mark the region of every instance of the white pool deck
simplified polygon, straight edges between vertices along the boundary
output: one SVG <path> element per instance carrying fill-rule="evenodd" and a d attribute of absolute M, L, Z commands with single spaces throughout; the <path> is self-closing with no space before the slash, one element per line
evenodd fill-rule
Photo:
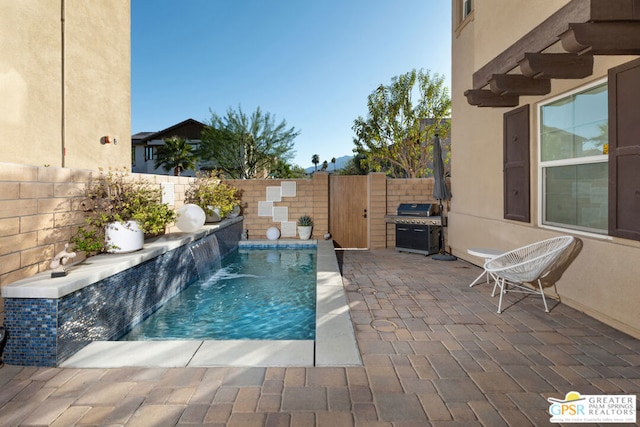
<path fill-rule="evenodd" d="M 361 366 L 362 362 L 356 341 L 342 280 L 332 241 L 312 241 L 317 244 L 317 289 L 316 312 L 316 340 L 267 341 L 263 340 L 191 340 L 169 341 L 94 341 L 63 362 L 60 366 L 70 368 L 162 367 L 269 366 Z M 263 241 L 257 240 L 241 241 L 239 245 L 271 244 L 284 245 L 307 244 L 311 242 L 291 239 L 283 239 L 276 241 Z"/>

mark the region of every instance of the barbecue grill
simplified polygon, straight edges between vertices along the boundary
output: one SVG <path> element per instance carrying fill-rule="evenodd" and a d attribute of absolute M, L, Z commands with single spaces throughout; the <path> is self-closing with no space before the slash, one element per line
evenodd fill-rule
<path fill-rule="evenodd" d="M 439 245 L 441 220 L 440 216 L 433 216 L 438 214 L 436 205 L 425 203 L 403 203 L 398 206 L 396 215 L 385 216 L 386 223 L 394 223 L 396 230 L 396 250 L 400 251 L 418 253 L 426 255 L 434 254 L 439 252 Z"/>

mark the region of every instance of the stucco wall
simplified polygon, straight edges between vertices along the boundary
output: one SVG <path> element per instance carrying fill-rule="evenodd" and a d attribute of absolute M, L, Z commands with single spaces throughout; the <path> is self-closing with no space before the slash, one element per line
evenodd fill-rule
<path fill-rule="evenodd" d="M 96 2 L 80 0 L 30 0 L 3 2 L 0 18 L 0 115 L 0 161 L 36 165 L 63 166 L 77 168 L 95 168 L 98 161 L 103 166 L 130 167 L 130 115 L 130 0 L 107 0 Z M 102 145 L 99 140 L 106 135 L 119 138 L 118 145 Z"/>
<path fill-rule="evenodd" d="M 520 97 L 520 106 L 530 103 L 531 173 L 531 223 L 503 220 L 503 114 L 512 108 L 482 108 L 470 106 L 463 95 L 465 90 L 470 89 L 473 73 L 549 15 L 564 5 L 568 1 L 547 1 L 533 2 L 521 0 L 506 2 L 498 0 L 474 2 L 475 10 L 471 21 L 456 33 L 455 21 L 452 39 L 452 181 L 453 196 L 449 218 L 448 242 L 455 255 L 479 265 L 484 261 L 470 256 L 465 252 L 468 247 L 488 247 L 506 250 L 551 237 L 572 232 L 541 227 L 539 210 L 538 133 L 538 107 L 541 102 L 604 77 L 610 67 L 630 61 L 629 57 L 595 57 L 594 75 L 581 80 L 552 80 L 552 93 L 543 97 Z M 640 337 L 640 318 L 637 307 L 640 302 L 640 263 L 640 242 L 586 234 L 575 235 L 583 241 L 583 249 L 557 285 L 562 301 L 632 335 Z"/>

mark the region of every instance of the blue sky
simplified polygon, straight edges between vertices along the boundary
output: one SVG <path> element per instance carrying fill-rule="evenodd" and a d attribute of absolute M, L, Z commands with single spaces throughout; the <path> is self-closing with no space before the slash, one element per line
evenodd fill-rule
<path fill-rule="evenodd" d="M 158 131 L 190 118 L 205 122 L 211 117 L 210 110 L 223 117 L 229 107 L 251 114 L 257 106 L 301 132 L 295 141 L 295 155 L 291 163 L 304 167 L 312 166 L 311 157 L 317 153 L 322 161 L 353 154 L 353 122 L 358 116 L 367 117 L 367 96 L 379 85 L 390 83 L 392 77 L 420 68 L 443 75 L 450 88 L 451 1 L 439 0 L 131 0 L 132 88 L 132 132 Z"/>

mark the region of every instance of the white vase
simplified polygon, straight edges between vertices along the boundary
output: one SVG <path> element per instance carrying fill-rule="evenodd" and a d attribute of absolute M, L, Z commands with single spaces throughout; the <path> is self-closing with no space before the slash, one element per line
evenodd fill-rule
<path fill-rule="evenodd" d="M 133 252 L 142 249 L 144 242 L 144 234 L 136 221 L 127 221 L 125 222 L 116 222 L 110 223 L 105 226 L 105 240 L 107 252 L 112 253 L 124 253 Z"/>
<path fill-rule="evenodd" d="M 299 236 L 301 240 L 309 240 L 311 236 L 312 232 L 312 226 L 299 226 L 297 227 Z"/>

